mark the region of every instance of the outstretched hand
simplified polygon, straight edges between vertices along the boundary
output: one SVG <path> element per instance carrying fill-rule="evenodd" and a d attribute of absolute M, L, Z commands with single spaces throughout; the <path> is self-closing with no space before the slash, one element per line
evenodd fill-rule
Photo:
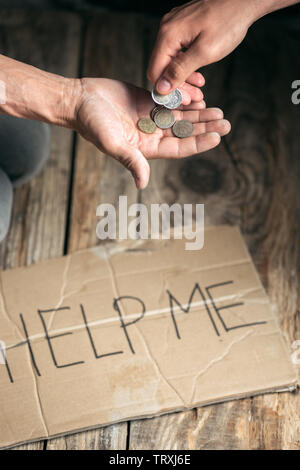
<path fill-rule="evenodd" d="M 82 90 L 77 108 L 75 128 L 81 135 L 102 151 L 112 156 L 123 164 L 132 173 L 137 187 L 142 189 L 147 186 L 150 174 L 150 168 L 147 160 L 157 158 L 181 158 L 206 151 L 218 145 L 221 137 L 230 131 L 230 123 L 223 119 L 223 112 L 218 108 L 205 109 L 205 104 L 200 100 L 173 111 L 176 120 L 183 119 L 191 121 L 194 125 L 193 136 L 182 139 L 173 136 L 171 129 L 165 130 L 157 128 L 154 134 L 145 134 L 138 129 L 137 123 L 140 118 L 149 116 L 154 104 L 148 91 L 125 83 L 108 79 L 86 78 L 81 80 Z"/>

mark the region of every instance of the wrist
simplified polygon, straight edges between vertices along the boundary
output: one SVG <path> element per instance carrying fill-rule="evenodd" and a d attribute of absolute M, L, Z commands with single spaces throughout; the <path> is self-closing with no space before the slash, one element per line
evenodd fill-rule
<path fill-rule="evenodd" d="M 41 72 L 42 75 L 34 78 L 34 83 L 28 84 L 29 88 L 24 94 L 25 109 L 29 110 L 22 117 L 39 120 L 55 125 L 68 128 L 75 130 L 77 115 L 77 110 L 80 105 L 82 92 L 81 80 L 68 78 L 52 74 Z M 36 92 L 32 91 L 35 84 Z"/>
<path fill-rule="evenodd" d="M 253 22 L 259 19 L 268 14 L 280 9 L 290 6 L 294 4 L 299 3 L 299 0 L 253 0 Z"/>
<path fill-rule="evenodd" d="M 248 27 L 252 26 L 251 25 L 269 12 L 268 10 L 271 9 L 271 5 L 273 2 L 273 0 L 251 0 L 250 2 L 246 0 L 247 1 L 250 13 L 249 16 L 249 22 Z"/>
<path fill-rule="evenodd" d="M 80 102 L 82 91 L 81 80 L 77 79 L 71 79 L 43 71 L 31 66 L 0 55 L 0 82 L 1 86 L 0 107 L 0 113 L 8 114 L 16 117 L 28 119 L 39 120 L 52 124 L 58 125 L 70 128 L 74 128 L 77 114 L 77 108 Z"/>
<path fill-rule="evenodd" d="M 74 79 L 64 78 L 61 82 L 61 94 L 62 98 L 60 106 L 56 111 L 54 109 L 54 123 L 71 129 L 76 130 L 77 121 L 77 117 L 78 111 L 81 105 L 83 92 L 83 87 L 81 79 Z"/>

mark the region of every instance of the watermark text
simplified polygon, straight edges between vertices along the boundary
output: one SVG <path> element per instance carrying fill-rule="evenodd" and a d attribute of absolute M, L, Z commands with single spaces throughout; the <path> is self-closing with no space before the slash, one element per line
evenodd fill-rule
<path fill-rule="evenodd" d="M 97 209 L 96 215 L 102 219 L 97 223 L 96 233 L 98 238 L 102 240 L 108 240 L 141 239 L 145 240 L 150 239 L 180 239 L 184 238 L 189 241 L 185 245 L 186 250 L 199 250 L 203 248 L 204 242 L 204 204 L 187 204 L 181 205 L 176 203 L 169 205 L 165 203 L 161 204 L 151 204 L 149 209 L 145 204 L 139 203 L 132 204 L 128 206 L 127 196 L 119 196 L 118 209 L 112 204 L 108 203 L 100 204 Z"/>

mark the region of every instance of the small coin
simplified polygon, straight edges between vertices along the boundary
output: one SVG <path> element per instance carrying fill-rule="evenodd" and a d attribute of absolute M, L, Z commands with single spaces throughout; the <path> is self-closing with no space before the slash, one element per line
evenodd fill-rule
<path fill-rule="evenodd" d="M 154 120 L 154 117 L 157 112 L 161 109 L 164 108 L 162 105 L 156 105 L 152 110 L 150 114 L 152 120 Z"/>
<path fill-rule="evenodd" d="M 169 110 L 165 108 L 160 109 L 162 110 L 157 111 L 154 117 L 154 121 L 157 126 L 162 129 L 167 129 L 172 127 L 175 121 L 175 119 L 173 113 Z"/>
<path fill-rule="evenodd" d="M 179 120 L 181 121 L 176 121 L 172 129 L 175 136 L 180 138 L 184 138 L 189 137 L 192 135 L 194 127 L 192 123 L 186 120 Z"/>
<path fill-rule="evenodd" d="M 171 94 L 175 92 L 173 92 L 171 93 L 166 95 L 162 95 L 158 93 L 155 89 L 153 89 L 151 94 L 154 102 L 159 105 L 164 105 L 169 102 L 171 98 Z"/>
<path fill-rule="evenodd" d="M 175 109 L 179 107 L 181 105 L 182 101 L 182 95 L 180 91 L 181 90 L 175 89 L 173 93 L 170 95 L 172 95 L 169 102 L 165 104 L 165 107 L 169 109 Z"/>
<path fill-rule="evenodd" d="M 154 88 L 152 91 L 152 98 L 154 102 L 160 105 L 162 105 L 169 109 L 176 109 L 182 102 L 182 96 L 181 92 L 177 89 L 173 90 L 170 94 L 164 95 L 159 94 Z"/>
<path fill-rule="evenodd" d="M 144 118 L 139 119 L 138 124 L 139 129 L 143 132 L 146 133 L 151 134 L 155 132 L 156 128 L 156 126 L 152 119 L 146 117 Z"/>

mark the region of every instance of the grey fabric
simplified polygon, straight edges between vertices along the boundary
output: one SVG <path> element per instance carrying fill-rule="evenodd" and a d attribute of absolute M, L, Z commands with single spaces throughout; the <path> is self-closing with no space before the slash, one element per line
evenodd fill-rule
<path fill-rule="evenodd" d="M 9 229 L 12 208 L 13 196 L 13 190 L 12 185 L 7 175 L 0 169 L 0 244 L 5 237 Z"/>
<path fill-rule="evenodd" d="M 41 122 L 21 119 L 5 115 L 0 115 L 0 167 L 9 177 L 15 188 L 27 182 L 39 172 L 43 167 L 48 158 L 50 149 L 50 130 L 48 125 Z"/>
<path fill-rule="evenodd" d="M 50 130 L 48 125 L 40 122 L 20 119 L 5 115 L 0 115 L 0 243 L 5 237 L 9 229 L 13 199 L 13 188 L 24 184 L 37 174 L 42 169 L 48 158 L 50 151 Z"/>

